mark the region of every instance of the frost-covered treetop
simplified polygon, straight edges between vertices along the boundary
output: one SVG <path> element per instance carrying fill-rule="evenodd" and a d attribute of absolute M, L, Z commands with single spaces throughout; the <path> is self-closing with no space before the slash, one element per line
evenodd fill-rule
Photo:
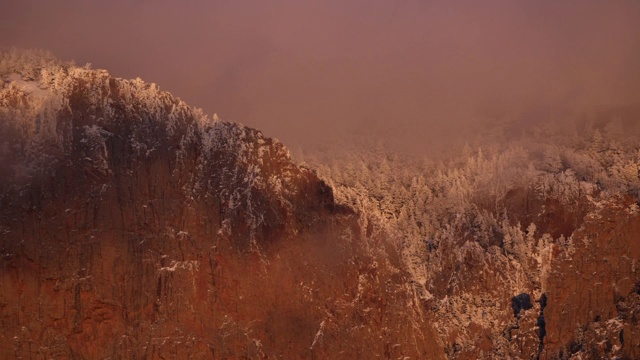
<path fill-rule="evenodd" d="M 276 153 L 285 161 L 290 160 L 287 150 L 277 141 L 264 138 L 260 132 L 239 125 L 220 121 L 217 116 L 209 117 L 201 109 L 190 106 L 152 83 L 147 83 L 138 78 L 130 80 L 112 77 L 106 70 L 93 70 L 88 66 L 80 67 L 57 60 L 51 53 L 45 51 L 12 49 L 0 53 L 0 166 L 10 169 L 5 174 L 33 174 L 78 152 L 77 147 L 103 149 L 108 139 L 115 135 L 124 138 L 132 156 L 144 157 L 156 154 L 160 151 L 172 151 L 180 160 L 182 151 L 190 146 L 197 146 L 206 154 L 217 150 L 236 153 L 237 161 L 248 163 L 262 163 L 265 156 L 271 156 Z M 102 164 L 97 168 L 106 168 L 106 150 L 92 151 L 89 157 Z"/>
<path fill-rule="evenodd" d="M 12 163 L 13 173 L 31 173 L 36 169 L 46 168 L 64 155 L 73 151 L 72 144 L 78 136 L 78 129 L 92 129 L 103 134 L 113 132 L 116 127 L 125 128 L 130 131 L 131 141 L 152 146 L 157 140 L 143 138 L 154 132 L 148 129 L 159 127 L 166 136 L 183 136 L 185 131 L 175 135 L 176 128 L 192 124 L 203 129 L 213 123 L 200 109 L 189 107 L 186 103 L 159 89 L 155 84 L 149 84 L 139 79 L 129 80 L 112 78 L 106 70 L 91 70 L 89 66 L 79 67 L 69 62 L 62 62 L 46 51 L 14 49 L 0 52 L 0 156 L 4 161 Z M 146 150 L 139 146 L 140 151 Z"/>
<path fill-rule="evenodd" d="M 69 168 L 73 170 L 79 184 L 89 187 L 91 193 L 100 194 L 117 178 L 131 176 L 141 167 L 154 163 L 166 164 L 174 184 L 179 184 L 191 198 L 213 197 L 228 207 L 227 215 L 242 211 L 252 229 L 269 222 L 279 221 L 282 207 L 291 208 L 295 198 L 315 176 L 293 164 L 286 148 L 276 140 L 264 137 L 261 132 L 238 124 L 220 121 L 216 115 L 209 117 L 200 109 L 190 106 L 152 83 L 147 83 L 139 78 L 130 80 L 112 77 L 107 71 L 81 67 L 59 61 L 50 53 L 43 51 L 8 50 L 0 53 L 0 202 L 27 187 L 58 176 Z"/>
<path fill-rule="evenodd" d="M 40 80 L 42 74 L 42 70 L 52 71 L 56 72 L 69 69 L 74 66 L 73 62 L 63 62 L 57 59 L 51 52 L 43 50 L 25 50 L 13 48 L 9 50 L 0 50 L 0 76 L 5 77 L 11 74 L 17 74 L 21 75 L 23 79 L 29 81 Z"/>
<path fill-rule="evenodd" d="M 0 52 L 0 72 L 2 96 L 0 104 L 4 111 L 8 108 L 17 108 L 25 115 L 35 115 L 44 110 L 53 110 L 58 111 L 64 108 L 71 110 L 68 103 L 69 98 L 79 96 L 79 92 L 84 92 L 82 97 L 91 109 L 109 112 L 109 105 L 118 102 L 128 106 L 128 110 L 139 113 L 146 112 L 158 119 L 165 114 L 170 128 L 175 126 L 175 119 L 188 113 L 199 123 L 204 124 L 212 121 L 199 109 L 190 107 L 167 92 L 162 92 L 156 84 L 146 83 L 140 79 L 128 80 L 112 78 L 106 70 L 91 70 L 88 64 L 83 67 L 77 67 L 71 62 L 63 62 L 55 58 L 50 52 L 38 50 L 24 50 L 13 49 Z M 52 102 L 56 97 L 59 101 Z M 8 117 L 5 111 L 4 118 Z"/>

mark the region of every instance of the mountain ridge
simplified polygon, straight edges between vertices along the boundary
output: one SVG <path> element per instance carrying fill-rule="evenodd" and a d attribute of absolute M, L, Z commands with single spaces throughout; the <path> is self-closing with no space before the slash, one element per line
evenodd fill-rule
<path fill-rule="evenodd" d="M 376 354 L 409 354 L 413 357 L 443 357 L 426 321 L 410 315 L 422 308 L 411 301 L 403 279 L 408 275 L 392 249 L 365 243 L 352 210 L 334 203 L 332 190 L 310 170 L 294 165 L 284 145 L 244 126 L 209 119 L 199 111 L 141 81 L 113 79 L 107 72 L 64 65 L 41 65 L 41 55 L 9 54 L 10 60 L 21 64 L 30 78 L 3 77 L 0 133 L 4 143 L 0 214 L 2 261 L 1 267 L 0 318 L 4 331 L 0 338 L 0 350 L 7 358 L 29 356 L 55 358 L 157 358 L 166 356 L 207 358 L 322 357 L 372 357 Z M 35 101 L 23 82 L 39 83 L 48 72 L 53 72 L 53 100 Z"/>
<path fill-rule="evenodd" d="M 433 161 L 396 152 L 382 142 L 357 139 L 293 158 L 305 165 L 296 165 L 285 146 L 253 129 L 207 116 L 152 84 L 110 77 L 108 72 L 60 62 L 46 52 L 12 51 L 0 53 L 0 298 L 0 351 L 6 358 L 31 357 L 62 358 L 378 358 L 635 358 L 640 352 L 638 269 L 640 227 L 637 125 L 630 118 L 617 119 L 615 113 L 574 136 L 560 136 L 550 127 L 534 128 L 518 137 L 510 136 L 512 129 L 486 129 L 502 141 L 481 149 L 464 148 L 448 160 Z"/>

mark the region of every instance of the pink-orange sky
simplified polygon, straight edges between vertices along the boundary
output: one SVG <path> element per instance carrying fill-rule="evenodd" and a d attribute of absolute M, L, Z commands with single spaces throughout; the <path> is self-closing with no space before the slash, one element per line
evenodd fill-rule
<path fill-rule="evenodd" d="M 355 125 L 401 128 L 411 142 L 432 142 L 447 136 L 482 118 L 500 116 L 531 118 L 566 112 L 587 112 L 604 107 L 640 103 L 640 4 L 637 0 L 511 1 L 343 0 L 206 1 L 124 0 L 3 0 L 0 6 L 0 47 L 46 48 L 62 59 L 108 69 L 115 77 L 143 77 L 211 114 L 258 128 L 290 144 L 305 143 L 350 130 Z"/>

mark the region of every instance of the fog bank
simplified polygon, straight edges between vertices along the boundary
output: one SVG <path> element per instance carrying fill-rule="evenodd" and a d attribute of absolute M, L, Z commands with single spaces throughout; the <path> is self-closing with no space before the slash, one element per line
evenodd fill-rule
<path fill-rule="evenodd" d="M 384 1 L 380 0 L 280 1 L 87 1 L 5 0 L 0 15 L 0 47 L 46 48 L 62 59 L 107 69 L 117 77 L 140 77 L 219 117 L 258 128 L 290 145 L 302 145 L 333 138 L 357 128 L 378 128 L 381 135 L 422 148 L 458 141 L 466 128 L 514 118 L 524 125 L 546 120 L 559 121 L 577 114 L 590 114 L 607 108 L 640 104 L 640 4 L 636 1 L 545 1 L 525 2 L 503 1 Z"/>

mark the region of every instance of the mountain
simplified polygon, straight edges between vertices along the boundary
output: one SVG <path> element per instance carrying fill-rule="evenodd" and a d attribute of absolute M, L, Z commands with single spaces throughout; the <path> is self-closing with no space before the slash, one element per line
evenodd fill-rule
<path fill-rule="evenodd" d="M 419 358 L 443 356 L 426 318 L 414 315 L 422 311 L 406 285 L 408 276 L 395 250 L 382 239 L 370 242 L 361 234 L 354 211 L 335 203 L 331 189 L 309 169 L 294 165 L 283 145 L 250 128 L 209 118 L 150 83 L 112 78 L 106 71 L 85 69 L 62 63 L 45 54 L 29 52 L 3 53 L 0 136 L 2 143 L 0 219 L 0 285 L 0 354 L 6 358 L 298 358 L 373 358 L 375 354 Z"/>
<path fill-rule="evenodd" d="M 0 53 L 0 328 L 1 358 L 341 358 L 349 359 L 526 358 L 640 358 L 640 271 L 640 236 L 637 122 L 614 112 L 591 122 L 587 129 L 569 137 L 550 128 L 527 129 L 518 135 L 493 134 L 489 142 L 468 147 L 439 162 L 407 155 L 375 141 L 356 139 L 291 158 L 285 146 L 254 129 L 210 117 L 145 81 L 114 78 L 108 72 L 61 62 L 46 52 L 13 50 Z"/>

